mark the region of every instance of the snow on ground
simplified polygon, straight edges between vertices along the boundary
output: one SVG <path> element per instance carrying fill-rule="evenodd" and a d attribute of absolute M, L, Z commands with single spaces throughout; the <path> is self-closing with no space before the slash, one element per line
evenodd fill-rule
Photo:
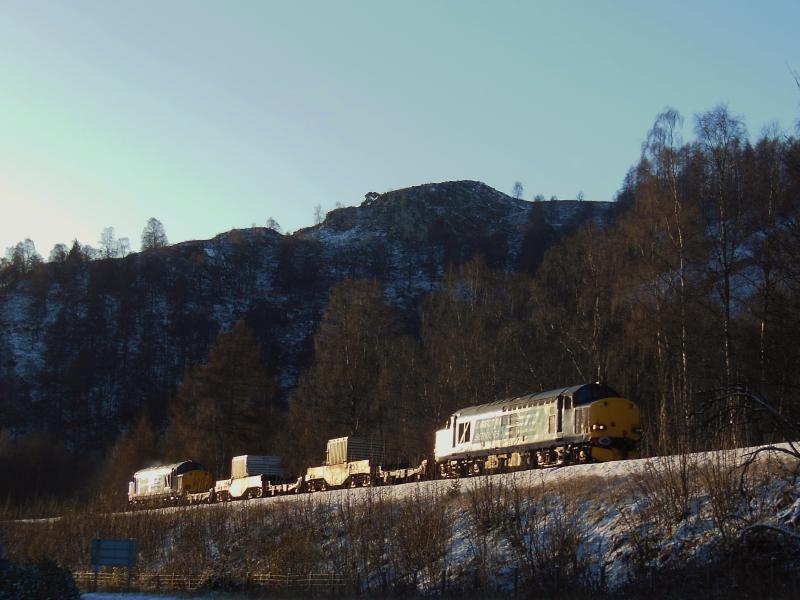
<path fill-rule="evenodd" d="M 688 564 L 701 565 L 713 561 L 725 544 L 741 538 L 745 524 L 777 528 L 791 536 L 797 535 L 800 522 L 800 483 L 786 471 L 781 473 L 779 462 L 753 463 L 751 494 L 746 499 L 738 494 L 739 476 L 737 469 L 757 448 L 592 464 L 454 480 L 426 481 L 396 486 L 350 489 L 186 508 L 166 508 L 159 511 L 198 510 L 239 511 L 269 504 L 306 502 L 335 516 L 337 507 L 362 499 L 423 503 L 442 501 L 451 529 L 444 565 L 453 578 L 469 578 L 484 564 L 492 587 L 510 589 L 515 577 L 515 569 L 536 568 L 530 561 L 543 559 L 524 555 L 524 549 L 546 554 L 561 550 L 547 548 L 566 532 L 575 540 L 575 556 L 585 575 L 611 589 L 620 588 L 644 570 L 678 568 Z M 476 509 L 476 502 L 488 499 L 500 505 L 498 521 L 480 530 L 485 504 Z M 675 501 L 676 473 L 679 481 L 681 468 L 687 466 L 693 474 L 689 479 L 690 491 L 683 502 Z M 84 600 L 106 600 L 123 597 L 110 594 L 85 594 Z M 522 500 L 515 515 L 510 498 L 516 493 Z M 439 581 L 420 581 L 420 587 L 437 588 Z M 704 484 L 704 477 L 715 477 L 719 487 Z M 150 599 L 146 594 L 124 598 Z M 736 473 L 724 481 L 724 474 Z M 787 464 L 796 469 L 796 460 Z"/>
<path fill-rule="evenodd" d="M 740 466 L 757 448 L 691 454 L 685 457 L 664 457 L 582 465 L 458 480 L 441 480 L 370 489 L 340 490 L 317 494 L 248 501 L 252 503 L 311 501 L 331 507 L 367 494 L 380 495 L 383 499 L 422 501 L 436 497 L 449 496 L 453 530 L 446 561 L 457 568 L 469 570 L 480 560 L 488 560 L 493 566 L 495 586 L 509 585 L 515 562 L 509 540 L 498 528 L 481 541 L 476 537 L 474 516 L 469 513 L 470 496 L 492 485 L 497 489 L 539 489 L 526 500 L 524 519 L 539 518 L 537 508 L 546 504 L 569 513 L 566 520 L 579 524 L 576 530 L 580 541 L 577 551 L 589 574 L 612 589 L 623 585 L 632 578 L 636 569 L 679 567 L 688 563 L 701 564 L 714 559 L 724 543 L 742 534 L 735 522 L 749 521 L 796 532 L 800 517 L 800 484 L 768 475 L 764 464 L 754 466 L 751 474 L 760 478 L 748 501 L 738 495 L 738 474 L 727 482 L 730 497 L 719 497 L 726 483 L 714 480 L 721 486 L 715 490 L 703 488 L 703 477 L 719 477 L 729 468 Z M 688 465 L 692 473 L 689 493 L 681 513 L 679 504 L 672 497 L 675 473 L 682 465 Z M 562 524 L 544 521 L 526 532 L 533 546 L 530 536 L 553 535 Z M 574 499 L 575 503 L 570 510 L 562 505 Z M 245 502 L 224 507 L 234 510 Z M 720 518 L 721 509 L 730 511 Z"/>

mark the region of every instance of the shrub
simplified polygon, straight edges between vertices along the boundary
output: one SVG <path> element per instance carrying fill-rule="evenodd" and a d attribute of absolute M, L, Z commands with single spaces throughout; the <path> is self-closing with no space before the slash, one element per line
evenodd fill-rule
<path fill-rule="evenodd" d="M 37 562 L 24 565 L 17 565 L 10 562 L 4 569 L 0 566 L 0 600 L 51 600 L 55 598 L 62 600 L 79 600 L 80 594 L 70 572 L 60 567 L 53 561 L 46 559 L 42 559 Z"/>

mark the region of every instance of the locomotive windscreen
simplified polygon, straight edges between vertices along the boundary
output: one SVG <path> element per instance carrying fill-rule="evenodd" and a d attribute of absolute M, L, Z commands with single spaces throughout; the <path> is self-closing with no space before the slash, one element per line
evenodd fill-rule
<path fill-rule="evenodd" d="M 611 397 L 619 397 L 619 393 L 615 390 L 602 384 L 593 383 L 582 386 L 573 394 L 574 406 L 586 405 L 601 399 Z"/>

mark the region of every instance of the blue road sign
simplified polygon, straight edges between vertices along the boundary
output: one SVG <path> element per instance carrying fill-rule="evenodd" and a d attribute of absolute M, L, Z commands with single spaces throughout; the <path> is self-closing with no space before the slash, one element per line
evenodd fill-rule
<path fill-rule="evenodd" d="M 138 545 L 136 539 L 93 539 L 91 547 L 91 563 L 93 567 L 106 566 L 122 566 L 132 568 L 136 565 L 138 550 Z"/>

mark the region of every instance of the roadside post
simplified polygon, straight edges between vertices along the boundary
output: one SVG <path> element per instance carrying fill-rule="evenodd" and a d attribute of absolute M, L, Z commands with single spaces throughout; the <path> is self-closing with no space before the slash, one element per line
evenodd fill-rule
<path fill-rule="evenodd" d="M 99 570 L 100 566 L 123 566 L 127 568 L 128 572 L 127 587 L 129 592 L 131 586 L 132 570 L 136 565 L 138 554 L 138 545 L 135 539 L 130 538 L 128 539 L 93 539 L 91 546 L 91 563 L 94 568 L 95 577 L 94 582 L 94 591 L 97 592 L 97 585 Z"/>

